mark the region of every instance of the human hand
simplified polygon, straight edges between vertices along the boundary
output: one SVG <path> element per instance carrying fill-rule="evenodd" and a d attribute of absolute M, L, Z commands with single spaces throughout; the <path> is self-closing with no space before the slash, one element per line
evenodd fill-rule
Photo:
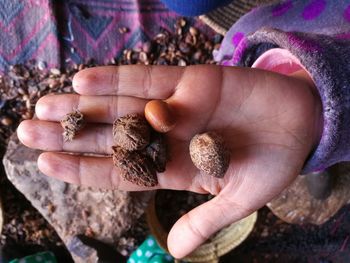
<path fill-rule="evenodd" d="M 256 69 L 207 65 L 187 67 L 164 67 L 160 66 L 148 67 L 139 65 L 115 67 L 111 66 L 86 69 L 76 74 L 73 81 L 73 87 L 80 94 L 49 95 L 40 99 L 35 107 L 38 120 L 23 121 L 18 128 L 18 136 L 25 145 L 46 151 L 39 156 L 38 163 L 39 169 L 45 174 L 70 183 L 103 188 L 115 188 L 123 190 L 149 190 L 122 180 L 110 157 L 91 157 L 79 155 L 68 155 L 60 152 L 111 154 L 112 139 L 112 124 L 115 119 L 128 113 L 143 112 L 146 103 L 151 99 L 165 99 L 177 115 L 177 126 L 166 134 L 171 160 L 167 165 L 166 172 L 158 175 L 159 184 L 157 188 L 185 190 L 201 193 L 210 193 L 217 196 L 187 213 L 173 227 L 168 236 L 168 248 L 173 256 L 180 258 L 188 254 L 214 233 L 229 224 L 245 217 L 264 205 L 290 184 L 299 173 L 308 155 L 318 143 L 322 123 L 320 98 L 307 82 L 299 79 Z M 197 133 L 218 130 L 223 136 L 231 152 L 230 166 L 224 178 L 220 179 L 204 175 L 195 168 L 191 161 L 188 148 L 190 139 Z M 60 119 L 74 108 L 80 109 L 89 123 L 72 142 L 64 142 L 62 138 L 62 129 L 59 123 Z"/>

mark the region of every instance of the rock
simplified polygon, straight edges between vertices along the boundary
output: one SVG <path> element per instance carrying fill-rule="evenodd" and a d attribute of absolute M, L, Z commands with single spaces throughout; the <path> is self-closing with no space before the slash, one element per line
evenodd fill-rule
<path fill-rule="evenodd" d="M 54 228 L 70 252 L 75 262 L 98 262 L 97 252 L 92 248 L 84 247 L 83 243 L 79 243 L 76 236 L 88 236 L 118 249 L 117 245 L 120 238 L 124 233 L 130 229 L 144 212 L 150 197 L 152 193 L 144 193 L 138 192 L 132 193 L 116 190 L 99 190 L 86 187 L 80 187 L 68 184 L 46 176 L 39 171 L 37 167 L 36 160 L 41 151 L 36 151 L 28 148 L 21 144 L 15 134 L 11 138 L 8 145 L 8 148 L 3 160 L 4 165 L 8 178 L 15 186 L 32 204 L 45 218 Z"/>
<path fill-rule="evenodd" d="M 267 205 L 274 214 L 281 219 L 286 222 L 294 224 L 306 224 L 310 223 L 312 224 L 321 225 L 337 213 L 336 212 L 350 202 L 350 162 L 338 164 L 328 169 L 328 170 L 332 177 L 332 190 L 330 195 L 324 200 L 317 199 L 310 194 L 307 184 L 305 176 L 298 176 L 295 181 L 276 198 L 269 203 Z"/>
<path fill-rule="evenodd" d="M 82 258 L 84 258 L 85 261 L 90 262 L 96 262 L 98 261 L 97 250 L 92 247 L 85 245 L 82 241 L 78 236 L 74 236 L 70 241 L 67 247 L 71 253 L 72 253 L 76 256 Z"/>

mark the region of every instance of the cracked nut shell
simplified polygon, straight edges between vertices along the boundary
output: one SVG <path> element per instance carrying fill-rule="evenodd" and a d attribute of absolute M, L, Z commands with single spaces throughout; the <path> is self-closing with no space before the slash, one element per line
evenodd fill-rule
<path fill-rule="evenodd" d="M 146 147 L 145 151 L 147 156 L 151 159 L 157 172 L 164 172 L 166 169 L 166 163 L 168 160 L 166 143 L 164 138 L 162 134 L 156 132 L 152 132 L 151 137 L 150 144 Z"/>
<path fill-rule="evenodd" d="M 132 183 L 140 186 L 151 187 L 158 185 L 158 181 L 155 167 L 149 159 L 148 157 L 136 151 L 130 151 L 126 150 L 121 147 L 117 146 L 112 146 L 113 154 L 113 159 L 114 165 L 120 169 L 122 173 L 121 174 L 124 179 Z"/>
<path fill-rule="evenodd" d="M 144 149 L 149 143 L 150 139 L 150 127 L 146 119 L 142 116 L 138 114 L 129 114 L 119 118 L 114 122 L 113 127 L 113 134 L 116 145 L 121 147 L 127 150 L 131 151 Z"/>
<path fill-rule="evenodd" d="M 228 149 L 227 149 L 221 136 L 214 132 L 206 132 L 208 133 L 199 134 L 195 135 L 192 139 L 189 146 L 190 154 L 192 161 L 197 168 L 207 174 L 218 178 L 222 178 L 225 174 L 229 166 L 230 158 L 230 153 Z"/>
<path fill-rule="evenodd" d="M 63 134 L 64 141 L 72 141 L 78 131 L 82 129 L 85 123 L 84 124 L 84 119 L 83 114 L 77 109 L 72 112 L 65 115 L 62 119 L 60 123 L 64 130 Z"/>

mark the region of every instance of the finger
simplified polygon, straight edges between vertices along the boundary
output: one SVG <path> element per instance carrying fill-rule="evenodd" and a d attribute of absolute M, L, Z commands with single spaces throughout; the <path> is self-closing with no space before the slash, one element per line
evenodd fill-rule
<path fill-rule="evenodd" d="M 168 248 L 171 254 L 176 258 L 183 258 L 207 240 L 210 236 L 231 223 L 247 216 L 253 212 L 249 210 L 246 210 L 234 203 L 222 197 L 222 195 L 219 195 L 209 201 L 193 209 L 178 220 L 171 230 L 168 236 Z"/>
<path fill-rule="evenodd" d="M 38 118 L 42 120 L 53 121 L 59 121 L 68 113 L 75 109 L 77 109 L 83 113 L 87 122 L 108 123 L 113 123 L 114 120 L 129 113 L 139 113 L 143 112 L 145 105 L 147 101 L 143 99 L 123 96 L 81 96 L 77 94 L 62 94 L 60 95 L 50 95 L 42 97 L 37 103 L 35 110 Z"/>
<path fill-rule="evenodd" d="M 166 99 L 173 93 L 185 69 L 183 67 L 159 66 L 127 65 L 129 66 L 106 66 L 84 69 L 76 74 L 73 79 L 73 86 L 76 92 L 83 95 L 122 95 L 139 97 L 149 99 Z"/>
<path fill-rule="evenodd" d="M 293 150 L 287 149 L 283 146 L 276 145 L 265 148 L 258 145 L 246 148 L 242 148 L 232 154 L 233 164 L 223 180 L 228 180 L 225 186 L 215 198 L 192 210 L 177 221 L 171 230 L 168 237 L 168 248 L 172 255 L 177 258 L 182 258 L 190 253 L 217 231 L 230 224 L 244 218 L 260 208 L 276 196 L 292 182 L 300 170 L 306 157 L 306 153 L 299 159 L 295 160 L 294 155 L 300 155 Z"/>
<path fill-rule="evenodd" d="M 90 125 L 78 133 L 72 141 L 64 142 L 62 134 L 63 130 L 60 124 L 55 122 L 50 122 L 35 120 L 22 121 L 17 131 L 20 141 L 25 145 L 29 147 L 46 151 L 58 151 L 103 154 L 112 154 L 111 147 L 113 145 L 112 126 L 100 124 L 98 125 Z"/>
<path fill-rule="evenodd" d="M 59 153 L 53 153 L 47 152 L 40 155 L 38 159 L 38 166 L 41 172 L 42 172 L 48 176 L 70 183 L 77 185 L 82 185 L 90 187 L 108 189 L 116 189 L 128 191 L 138 191 L 156 189 L 148 187 L 140 187 L 124 180 L 120 175 L 120 172 L 114 167 L 112 158 L 104 157 L 96 157 L 76 156 Z"/>
<path fill-rule="evenodd" d="M 155 188 L 148 188 L 132 187 L 132 184 L 128 182 L 120 182 L 120 178 L 114 178 L 119 171 L 113 164 L 111 157 L 107 158 L 99 157 L 90 157 L 49 152 L 41 155 L 39 163 L 42 172 L 47 175 L 67 182 L 87 186 L 94 186 L 104 188 L 110 188 L 117 187 L 123 190 L 149 190 Z M 169 144 L 173 146 L 169 150 L 169 154 L 171 158 L 167 163 L 165 173 L 157 173 L 159 186 L 158 184 L 157 188 L 180 190 L 190 190 L 204 193 L 203 189 L 197 187 L 193 187 L 191 183 L 197 172 L 190 160 L 188 154 L 183 154 L 187 148 L 187 144 L 185 143 L 171 141 Z"/>

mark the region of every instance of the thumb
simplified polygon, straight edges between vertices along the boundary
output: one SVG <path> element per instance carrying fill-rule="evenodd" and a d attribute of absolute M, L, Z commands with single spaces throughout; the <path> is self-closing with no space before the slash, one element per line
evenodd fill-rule
<path fill-rule="evenodd" d="M 168 236 L 168 248 L 171 254 L 176 258 L 182 258 L 189 254 L 208 239 L 213 234 L 219 230 L 233 222 L 234 222 L 249 215 L 254 211 L 247 210 L 228 199 L 222 194 L 219 195 L 207 202 L 195 208 L 180 218 L 172 228 Z"/>

